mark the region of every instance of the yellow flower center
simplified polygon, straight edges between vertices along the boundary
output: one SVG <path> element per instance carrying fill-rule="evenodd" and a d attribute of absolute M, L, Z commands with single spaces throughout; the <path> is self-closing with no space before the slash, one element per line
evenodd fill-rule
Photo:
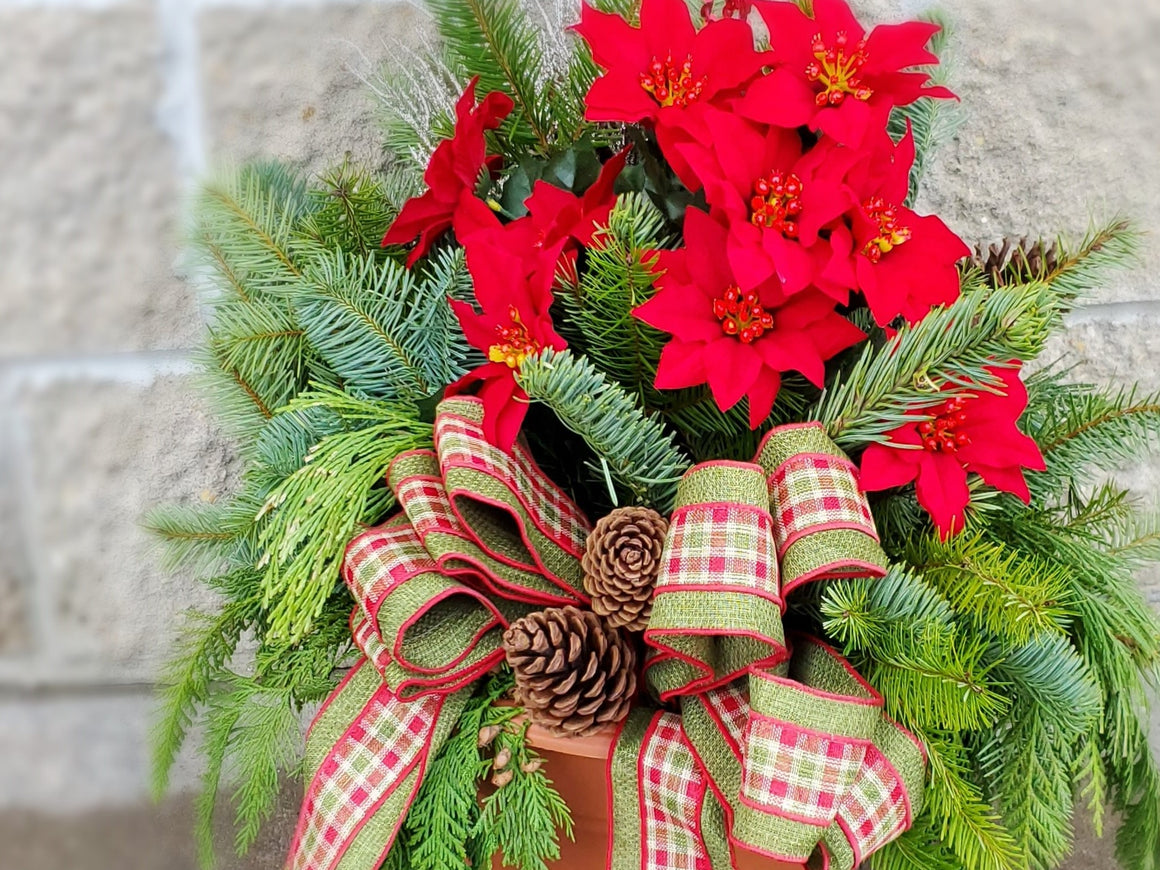
<path fill-rule="evenodd" d="M 840 106 L 849 95 L 861 101 L 868 101 L 874 92 L 862 84 L 860 72 L 867 60 L 866 39 L 858 41 L 851 50 L 847 34 L 839 31 L 832 46 L 828 45 L 819 33 L 814 38 L 812 49 L 815 59 L 806 67 L 806 74 L 810 81 L 821 84 L 823 89 L 817 93 L 816 102 L 819 107 Z"/>
<path fill-rule="evenodd" d="M 697 101 L 701 96 L 707 81 L 706 75 L 695 79 L 692 74 L 692 55 L 687 56 L 681 64 L 677 66 L 671 54 L 663 61 L 654 56 L 646 71 L 641 74 L 640 81 L 641 87 L 653 97 L 663 107 L 675 106 L 683 108 Z"/>
<path fill-rule="evenodd" d="M 496 325 L 495 331 L 499 340 L 488 349 L 488 359 L 492 362 L 503 363 L 514 370 L 519 368 L 528 357 L 539 352 L 542 348 L 538 342 L 531 338 L 515 306 L 509 306 L 509 315 L 513 325 L 505 327 Z"/>

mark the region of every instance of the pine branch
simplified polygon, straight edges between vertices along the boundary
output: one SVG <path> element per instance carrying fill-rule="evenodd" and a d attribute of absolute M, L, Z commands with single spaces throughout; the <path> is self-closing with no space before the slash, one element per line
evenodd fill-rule
<path fill-rule="evenodd" d="M 1064 253 L 1054 270 L 1046 276 L 1045 281 L 1055 294 L 1061 313 L 1065 313 L 1087 298 L 1093 289 L 1103 286 L 1108 272 L 1128 268 L 1138 263 L 1143 236 L 1129 221 L 1117 218 L 1104 225 L 1093 227 L 1077 246 L 1060 239 L 1059 244 Z"/>
<path fill-rule="evenodd" d="M 869 651 L 882 644 L 892 627 L 930 623 L 946 627 L 953 626 L 954 614 L 949 603 L 921 577 L 898 566 L 891 566 L 884 577 L 876 580 L 866 579 L 844 580 L 827 583 L 820 608 L 826 632 L 848 651 Z"/>
<path fill-rule="evenodd" d="M 923 812 L 913 822 L 912 826 L 897 839 L 869 857 L 866 866 L 871 870 L 965 870 L 965 865 L 951 852 L 946 848 L 933 824 L 929 812 Z"/>
<path fill-rule="evenodd" d="M 550 150 L 553 139 L 553 119 L 541 83 L 546 79 L 541 38 L 517 0 L 426 0 L 453 62 L 465 78 L 479 77 L 478 92 L 503 91 L 515 101 L 514 119 L 505 125 L 506 138 L 514 152 L 523 154 L 530 145 L 544 154 Z"/>
<path fill-rule="evenodd" d="M 1052 634 L 1044 634 L 1021 646 L 1008 650 L 993 649 L 991 658 L 996 662 L 996 676 L 1012 688 L 1012 693 L 1021 707 L 1030 711 L 1029 717 L 1043 727 L 1051 726 L 1054 739 L 1062 739 L 1070 746 L 1089 730 L 1101 717 L 1103 710 L 1100 688 L 1086 664 L 1067 638 Z"/>
<path fill-rule="evenodd" d="M 342 378 L 349 390 L 382 399 L 404 398 L 415 402 L 427 398 L 464 373 L 466 346 L 447 300 L 447 288 L 439 281 L 422 280 L 413 272 L 376 254 L 352 255 L 334 251 L 317 255 L 306 267 L 294 291 L 295 308 L 307 338 L 330 367 Z"/>
<path fill-rule="evenodd" d="M 607 473 L 630 497 L 631 502 L 652 506 L 664 514 L 671 510 L 678 480 L 691 464 L 675 444 L 673 436 L 656 417 L 645 414 L 633 398 L 598 371 L 588 359 L 574 356 L 568 351 L 556 352 L 546 351 L 524 362 L 518 376 L 519 382 L 531 399 L 549 407 L 566 427 L 581 436 L 607 466 Z"/>
<path fill-rule="evenodd" d="M 1010 644 L 1023 644 L 1044 633 L 1064 634 L 1073 615 L 1068 607 L 1070 578 L 1065 568 L 1032 558 L 1025 558 L 1016 550 L 985 541 L 978 535 L 960 535 L 944 543 L 931 536 L 911 547 L 910 560 L 921 572 L 926 581 L 940 591 L 957 611 L 971 620 L 978 631 L 986 632 Z"/>
<path fill-rule="evenodd" d="M 915 326 L 905 326 L 882 347 L 868 346 L 850 369 L 834 378 L 810 416 L 824 422 L 830 435 L 843 448 L 856 448 L 880 440 L 888 432 L 915 418 L 907 415 L 946 401 L 947 394 L 939 390 L 948 383 L 970 388 L 992 389 L 997 383 L 987 369 L 1012 359 L 1031 360 L 1040 352 L 1055 317 L 1050 291 L 1042 283 L 989 291 L 967 290 L 952 306 L 936 309 Z"/>

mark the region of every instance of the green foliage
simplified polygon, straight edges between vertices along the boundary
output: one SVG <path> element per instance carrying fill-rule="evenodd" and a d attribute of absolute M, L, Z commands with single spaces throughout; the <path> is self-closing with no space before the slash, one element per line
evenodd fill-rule
<path fill-rule="evenodd" d="M 354 167 L 348 162 L 340 166 L 324 173 L 319 180 L 320 187 L 312 189 L 308 192 L 313 208 L 303 223 L 299 233 L 324 251 L 338 250 L 361 256 L 375 255 L 381 258 L 386 256 L 380 242 L 396 213 L 383 180 Z"/>
<path fill-rule="evenodd" d="M 958 613 L 971 621 L 976 630 L 988 633 L 1008 644 L 1024 644 L 1044 632 L 1065 633 L 1073 613 L 1068 608 L 1068 579 L 1066 569 L 1040 560 L 1022 557 L 1017 551 L 981 540 L 979 536 L 960 535 L 943 544 L 933 537 L 912 548 L 910 562 L 921 566 L 924 579 L 940 591 Z"/>
<path fill-rule="evenodd" d="M 831 382 L 810 415 L 824 423 L 831 437 L 843 448 L 856 448 L 877 441 L 888 432 L 913 419 L 910 414 L 946 401 L 941 388 L 948 384 L 984 389 L 995 386 L 995 378 L 987 371 L 999 360 L 1033 360 L 1040 352 L 1055 314 L 1053 294 L 1047 284 L 1034 284 L 989 291 L 969 287 L 954 304 L 936 309 L 914 326 L 904 326 L 880 348 L 869 343 L 855 363 Z"/>
<path fill-rule="evenodd" d="M 964 867 L 980 870 L 1023 870 L 1021 849 L 977 784 L 969 751 L 958 734 L 919 733 L 928 751 L 928 780 L 925 795 L 927 810 L 945 847 L 957 857 Z"/>
<path fill-rule="evenodd" d="M 480 684 L 461 716 L 456 730 L 443 745 L 426 772 L 415 801 L 407 815 L 400 835 L 407 855 L 409 870 L 452 870 L 487 865 L 475 863 L 480 854 L 477 842 L 472 842 L 480 818 L 479 791 L 480 783 L 490 764 L 477 737 L 484 728 L 505 726 L 521 711 L 516 707 L 498 707 L 494 703 L 507 692 L 513 683 L 510 672 L 505 669 Z"/>
<path fill-rule="evenodd" d="M 435 18 L 453 69 L 462 81 L 479 76 L 477 92 L 503 91 L 513 98 L 515 109 L 505 128 L 504 138 L 515 153 L 521 154 L 532 148 L 547 152 L 553 140 L 552 102 L 544 86 L 546 76 L 541 35 L 532 24 L 518 0 L 426 0 L 426 5 Z"/>
<path fill-rule="evenodd" d="M 293 410 L 323 407 L 337 414 L 349 428 L 322 438 L 305 456 L 303 465 L 270 492 L 260 515 L 269 519 L 259 534 L 265 605 L 269 608 L 270 636 L 293 642 L 305 637 L 338 581 L 340 564 L 346 545 L 360 523 L 371 524 L 382 517 L 394 498 L 386 487 L 374 487 L 384 479 L 390 461 L 402 451 L 430 445 L 432 426 L 418 421 L 418 409 L 405 403 L 358 399 L 339 391 L 321 389 L 304 395 L 288 406 Z"/>
<path fill-rule="evenodd" d="M 570 335 L 598 369 L 629 391 L 654 400 L 659 398 L 652 388 L 660 353 L 669 337 L 633 316 L 633 310 L 654 296 L 653 284 L 657 276 L 655 251 L 668 245 L 671 240 L 664 217 L 642 193 L 621 196 L 610 216 L 607 230 L 598 234 L 593 246 L 587 249 L 584 268 L 574 275 L 575 283 L 567 282 L 558 290 L 558 299 L 566 318 Z"/>
<path fill-rule="evenodd" d="M 467 346 L 449 305 L 445 304 L 450 288 L 445 280 L 429 280 L 375 253 L 352 255 L 336 250 L 313 257 L 293 291 L 294 304 L 306 339 L 344 383 L 349 391 L 384 399 L 424 400 L 464 373 Z"/>
<path fill-rule="evenodd" d="M 625 503 L 645 504 L 665 513 L 671 510 L 678 480 L 691 464 L 676 445 L 674 438 L 657 417 L 646 414 L 634 398 L 599 372 L 588 358 L 573 356 L 569 351 L 545 352 L 524 362 L 518 376 L 519 382 L 531 399 L 547 405 L 568 429 L 582 436 L 600 459 L 602 469 L 612 484 L 629 497 Z"/>
<path fill-rule="evenodd" d="M 527 743 L 525 726 L 517 731 L 504 730 L 496 737 L 496 752 L 506 751 L 512 755 L 508 766 L 514 778 L 484 798 L 482 810 L 474 834 L 481 841 L 479 862 L 473 866 L 490 866 L 494 855 L 501 854 L 504 865 L 522 870 L 548 870 L 548 864 L 560 857 L 558 830 L 571 840 L 573 834 L 570 812 L 544 771 L 541 759 Z"/>

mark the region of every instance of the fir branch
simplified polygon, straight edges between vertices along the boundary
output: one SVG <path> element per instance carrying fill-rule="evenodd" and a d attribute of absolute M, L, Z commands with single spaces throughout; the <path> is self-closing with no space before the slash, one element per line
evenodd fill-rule
<path fill-rule="evenodd" d="M 1042 633 L 1065 634 L 1073 614 L 1068 607 L 1070 579 L 1066 568 L 1037 559 L 1024 557 L 1016 550 L 986 541 L 977 535 L 958 535 L 945 543 L 931 537 L 911 547 L 909 558 L 928 582 L 942 593 L 958 613 L 968 617 L 978 630 L 989 633 L 1009 644 L 1024 644 Z"/>
<path fill-rule="evenodd" d="M 242 635 L 257 617 L 259 600 L 255 597 L 226 602 L 216 614 L 191 613 L 175 651 L 159 680 L 159 717 L 152 730 L 152 789 L 155 797 L 160 798 L 168 788 L 170 772 L 193 724 L 199 707 L 207 703 L 210 697 L 212 681 L 220 678 L 233 655 Z M 250 568 L 240 570 L 256 576 Z"/>
<path fill-rule="evenodd" d="M 1116 218 L 1103 225 L 1094 226 L 1078 244 L 1073 245 L 1062 239 L 1058 242 L 1063 253 L 1054 270 L 1045 277 L 1045 281 L 1051 288 L 1056 298 L 1061 314 L 1071 310 L 1080 302 L 1087 298 L 1093 289 L 1103 286 L 1108 271 L 1127 269 L 1139 262 L 1143 236 L 1128 220 Z"/>
<path fill-rule="evenodd" d="M 1029 717 L 1044 726 L 1052 726 L 1054 739 L 1063 738 L 1069 746 L 1087 732 L 1103 713 L 1100 689 L 1087 665 L 1067 638 L 1052 634 L 1044 634 L 1015 649 L 993 649 L 991 658 L 996 662 L 996 675 L 1012 688 L 1019 705 L 1032 711 Z"/>
<path fill-rule="evenodd" d="M 966 870 L 1023 870 L 1021 851 L 999 816 L 989 804 L 974 781 L 968 752 L 958 735 L 933 734 L 919 734 L 928 750 L 929 775 L 925 798 L 929 813 L 942 841 L 958 858 Z"/>
<path fill-rule="evenodd" d="M 1007 710 L 1010 702 L 1003 684 L 995 677 L 995 663 L 988 661 L 988 643 L 983 637 L 965 637 L 961 632 L 934 622 L 917 624 L 895 624 L 883 634 L 881 644 L 860 654 L 861 673 L 885 697 L 887 713 L 908 727 L 921 730 L 970 731 L 992 726 Z"/>
<path fill-rule="evenodd" d="M 358 256 L 335 251 L 318 255 L 306 266 L 301 280 L 295 285 L 294 298 L 298 317 L 311 344 L 352 391 L 384 399 L 402 398 L 420 402 L 463 374 L 466 346 L 446 298 L 447 288 L 438 281 L 425 281 L 404 267 L 374 254 Z"/>
<path fill-rule="evenodd" d="M 383 480 L 390 461 L 401 452 L 430 444 L 432 426 L 418 422 L 418 412 L 412 405 L 358 399 L 336 390 L 317 390 L 292 402 L 291 410 L 323 406 L 340 416 L 352 428 L 322 438 L 307 454 L 303 466 L 272 490 L 260 514 L 267 520 L 258 537 L 263 553 L 259 566 L 264 569 L 264 601 L 269 606 L 270 636 L 293 642 L 305 636 L 336 584 L 344 548 L 360 523 L 372 523 L 380 519 L 394 499 L 389 490 L 375 487 Z"/>
<path fill-rule="evenodd" d="M 1039 444 L 1047 464 L 1047 471 L 1029 474 L 1029 482 L 1036 494 L 1043 496 L 1056 496 L 1076 480 L 1093 479 L 1092 471 L 1110 471 L 1137 460 L 1140 454 L 1154 449 L 1160 442 L 1160 394 L 1140 394 L 1134 389 L 1100 389 L 1088 384 L 1065 384 L 1057 379 L 1040 378 L 1032 382 L 1029 389 L 1029 411 L 1025 418 L 1026 429 Z"/>
<path fill-rule="evenodd" d="M 671 510 L 678 480 L 691 464 L 675 444 L 674 438 L 657 418 L 646 414 L 632 397 L 598 371 L 588 358 L 573 356 L 569 351 L 545 351 L 523 363 L 517 380 L 531 399 L 549 407 L 566 427 L 581 436 L 607 466 L 611 478 L 630 494 L 631 502 L 651 506 L 665 514 Z"/>
<path fill-rule="evenodd" d="M 148 511 L 143 520 L 143 527 L 161 544 L 162 562 L 166 570 L 219 571 L 231 560 L 253 527 L 253 513 L 248 506 L 232 498 L 213 504 L 187 505 L 162 505 Z"/>
<path fill-rule="evenodd" d="M 540 83 L 546 79 L 540 34 L 531 23 L 518 0 L 426 0 L 426 5 L 433 15 L 450 56 L 464 78 L 479 77 L 478 91 L 481 95 L 491 91 L 502 91 L 511 96 L 515 104 L 514 120 L 505 125 L 506 138 L 514 152 L 523 153 L 530 145 L 545 154 L 550 150 L 553 138 L 553 120 L 550 116 L 550 103 L 545 97 Z"/>
<path fill-rule="evenodd" d="M 855 448 L 881 440 L 886 433 L 916 418 L 912 414 L 946 401 L 947 393 L 940 391 L 947 383 L 975 389 L 995 388 L 997 382 L 988 369 L 1012 359 L 1030 360 L 1039 354 L 1055 316 L 1050 291 L 1043 283 L 988 291 L 970 290 L 949 307 L 937 308 L 916 325 L 904 327 L 881 348 L 868 345 L 850 369 L 834 378 L 810 416 L 823 422 L 832 438 L 842 447 Z"/>
<path fill-rule="evenodd" d="M 882 579 L 861 579 L 834 581 L 826 584 L 820 608 L 826 632 L 848 651 L 868 651 L 880 645 L 892 626 L 931 623 L 947 627 L 953 624 L 954 614 L 949 604 L 941 594 L 917 575 L 897 566 L 891 566 Z"/>
<path fill-rule="evenodd" d="M 557 297 L 567 316 L 564 321 L 575 334 L 576 342 L 599 369 L 630 392 L 642 397 L 652 395 L 658 360 L 668 336 L 633 316 L 633 309 L 652 298 L 657 275 L 655 250 L 671 243 L 663 214 L 641 193 L 621 196 L 610 215 L 607 229 L 598 233 L 587 251 L 587 259 L 576 283 L 562 288 Z"/>
<path fill-rule="evenodd" d="M 1011 729 L 995 736 L 993 744 L 983 752 L 994 752 L 997 771 L 997 800 L 1005 825 L 1021 848 L 1023 854 L 1022 865 L 1032 870 L 1054 870 L 1070 852 L 1074 834 L 1071 821 L 1074 813 L 1072 770 L 1074 763 L 1073 744 L 1052 731 L 1040 713 L 1046 711 L 1041 705 L 1032 705 Z"/>
<path fill-rule="evenodd" d="M 381 240 L 396 212 L 386 194 L 382 180 L 367 172 L 356 169 L 348 161 L 320 176 L 320 187 L 312 188 L 309 193 L 313 208 L 300 229 L 300 235 L 323 250 L 340 250 L 352 255 L 364 257 L 375 255 L 381 259 L 385 255 Z"/>

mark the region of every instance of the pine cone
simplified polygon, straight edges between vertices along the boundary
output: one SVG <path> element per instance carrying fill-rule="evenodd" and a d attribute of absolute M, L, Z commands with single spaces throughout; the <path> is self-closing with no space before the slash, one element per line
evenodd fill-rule
<path fill-rule="evenodd" d="M 525 709 L 533 722 L 556 734 L 581 737 L 626 717 L 636 687 L 635 652 L 628 636 L 605 624 L 596 614 L 569 606 L 532 613 L 513 623 L 504 636 L 504 649 L 516 679 L 516 699 Z"/>
<path fill-rule="evenodd" d="M 647 626 L 651 611 L 652 592 L 661 564 L 660 560 L 669 522 L 654 510 L 643 507 L 626 507 L 615 510 L 598 522 L 588 538 L 586 552 L 582 561 L 585 588 L 592 597 L 593 611 L 606 618 L 612 627 L 623 627 L 631 631 L 641 631 Z"/>
<path fill-rule="evenodd" d="M 1019 240 L 1008 236 L 999 243 L 992 244 L 984 250 L 982 245 L 977 246 L 971 260 L 971 264 L 982 271 L 991 287 L 1001 287 L 1017 283 L 1043 279 L 1057 269 L 1062 254 L 1058 243 L 1045 244 L 1042 240 L 1031 243 L 1026 236 Z"/>

